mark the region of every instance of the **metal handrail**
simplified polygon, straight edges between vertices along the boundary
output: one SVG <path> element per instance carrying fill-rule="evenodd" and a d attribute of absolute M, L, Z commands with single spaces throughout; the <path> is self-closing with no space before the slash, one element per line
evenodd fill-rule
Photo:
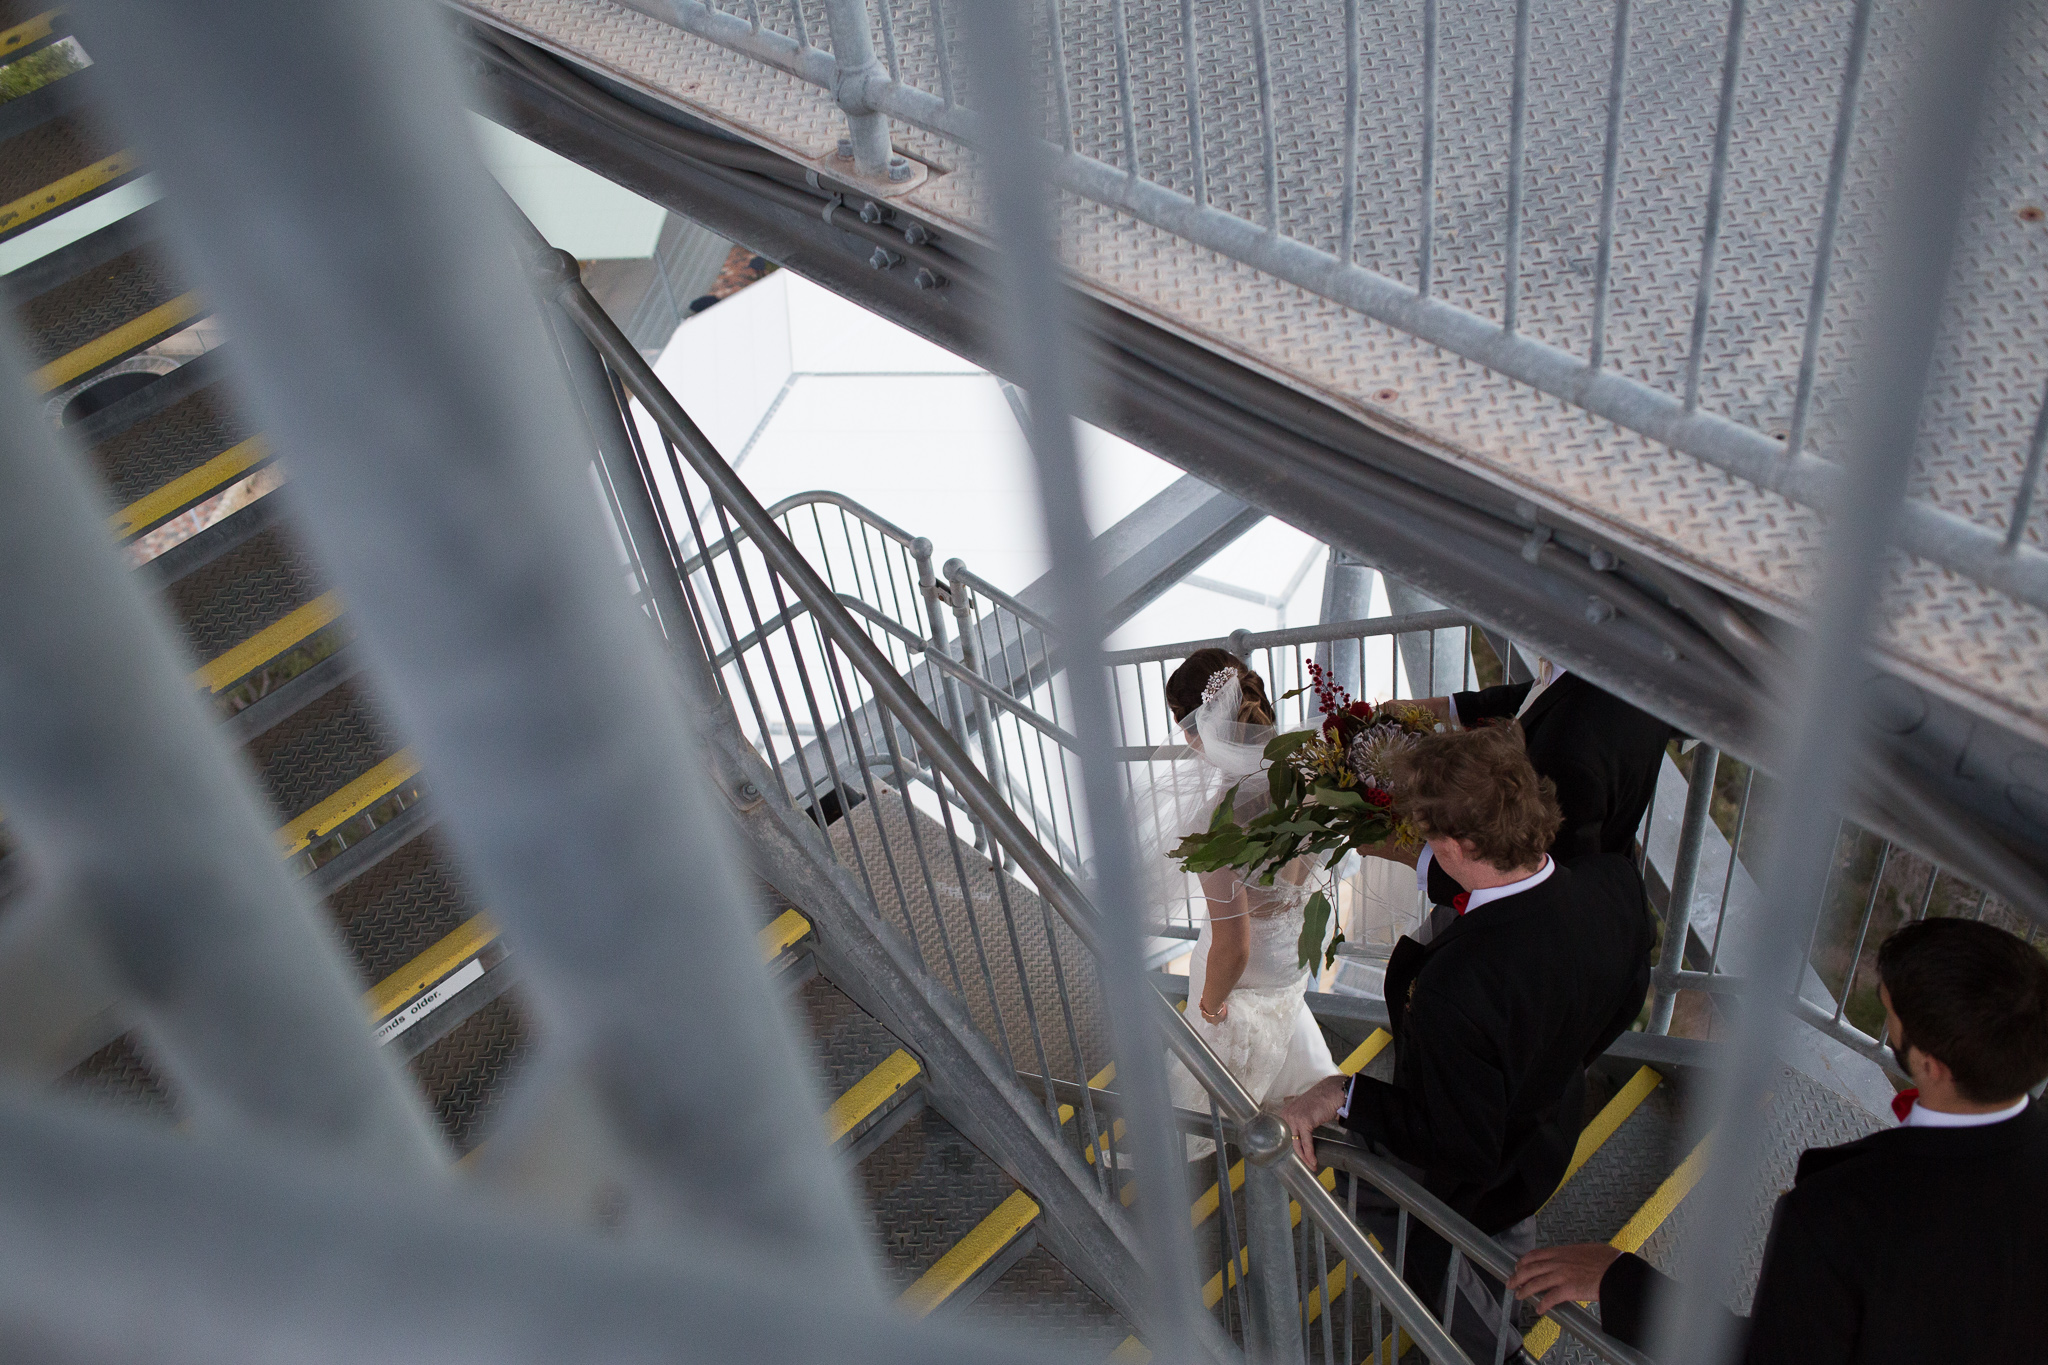
<path fill-rule="evenodd" d="M 837 595 L 782 535 L 769 514 L 727 464 L 581 282 L 565 272 L 553 284 L 556 300 L 711 490 L 720 505 L 746 531 L 767 563 L 810 608 L 812 621 L 844 653 L 875 694 L 945 776 L 964 804 L 1007 852 L 1091 953 L 1102 954 L 1096 910 L 865 632 L 842 609 Z M 1340 1247 L 1400 1325 L 1433 1361 L 1468 1362 L 1449 1334 L 1338 1207 L 1295 1153 L 1279 1117 L 1264 1112 L 1165 997 L 1154 990 L 1147 1004 L 1168 1047 L 1213 1098 L 1226 1118 L 1245 1129 L 1247 1157 L 1275 1168 L 1304 1211 Z"/>
<path fill-rule="evenodd" d="M 1348 1142 L 1318 1137 L 1316 1147 L 1319 1162 L 1365 1179 L 1450 1243 L 1456 1253 L 1504 1284 L 1514 1272 L 1515 1258 L 1392 1163 Z M 1545 1315 L 1612 1365 L 1651 1365 L 1648 1356 L 1606 1334 L 1598 1321 L 1581 1305 L 1567 1301 Z"/>

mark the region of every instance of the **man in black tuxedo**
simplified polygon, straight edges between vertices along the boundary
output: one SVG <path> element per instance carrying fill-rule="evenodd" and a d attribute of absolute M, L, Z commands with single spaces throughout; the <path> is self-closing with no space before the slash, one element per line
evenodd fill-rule
<path fill-rule="evenodd" d="M 1305 1161 L 1313 1168 L 1312 1130 L 1333 1119 L 1415 1172 L 1427 1189 L 1513 1251 L 1533 1246 L 1532 1216 L 1561 1182 L 1584 1117 L 1584 1071 L 1638 1015 L 1648 986 L 1652 932 L 1638 875 L 1628 858 L 1596 854 L 1565 865 L 1547 853 L 1560 819 L 1551 784 L 1534 773 L 1514 727 L 1489 727 L 1425 737 L 1398 763 L 1397 792 L 1406 814 L 1428 841 L 1419 877 L 1437 860 L 1469 890 L 1454 903 L 1458 916 L 1425 945 L 1404 937 L 1389 960 L 1385 987 L 1397 1057 L 1392 1081 L 1336 1077 L 1287 1102 L 1281 1112 Z M 1461 1299 L 1450 1329 L 1476 1359 L 1492 1360 L 1502 1285 L 1464 1267 L 1460 1275 Z M 1427 1303 L 1439 1303 L 1449 1245 L 1418 1227 L 1411 1229 L 1406 1275 Z M 1389 1211 L 1364 1207 L 1368 1222 L 1383 1220 Z"/>
<path fill-rule="evenodd" d="M 1428 699 L 1421 703 L 1455 728 L 1514 719 L 1522 729 L 1529 759 L 1537 774 L 1554 782 L 1563 821 L 1548 851 L 1563 861 L 1596 853 L 1631 855 L 1636 834 L 1655 790 L 1667 742 L 1676 733 L 1670 725 L 1575 675 L 1542 661 L 1537 679 Z M 1426 888 L 1433 904 L 1445 904 L 1457 890 L 1440 865 Z"/>
<path fill-rule="evenodd" d="M 1974 921 L 1936 918 L 1901 928 L 1879 951 L 1880 986 L 1894 1052 L 1917 1086 L 1894 1101 L 1902 1125 L 1841 1146 L 1808 1150 L 1800 1158 L 1793 1188 L 1778 1201 L 1749 1320 L 1741 1323 L 1749 1365 L 1887 1365 L 1891 1362 L 2015 1362 L 2048 1359 L 2048 1111 L 2027 1096 L 2048 1074 L 2048 959 L 2011 934 Z M 1510 1285 L 1545 1311 L 1566 1299 L 1599 1299 L 1605 1329 L 1638 1348 L 1648 1345 L 1654 1312 L 1676 1286 L 1641 1259 L 1600 1244 L 1545 1248 L 1522 1257 Z"/>

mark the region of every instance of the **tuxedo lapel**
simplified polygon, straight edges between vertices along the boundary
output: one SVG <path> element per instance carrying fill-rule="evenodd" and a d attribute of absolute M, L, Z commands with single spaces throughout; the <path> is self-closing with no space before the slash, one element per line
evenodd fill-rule
<path fill-rule="evenodd" d="M 1526 735 L 1552 710 L 1556 707 L 1562 698 L 1581 684 L 1577 674 L 1568 672 L 1551 683 L 1529 706 L 1518 719 Z"/>
<path fill-rule="evenodd" d="M 1433 949 L 1403 934 L 1388 959 L 1388 965 L 1383 979 L 1385 999 L 1389 1014 L 1389 1033 L 1398 1041 L 1414 984 Z"/>

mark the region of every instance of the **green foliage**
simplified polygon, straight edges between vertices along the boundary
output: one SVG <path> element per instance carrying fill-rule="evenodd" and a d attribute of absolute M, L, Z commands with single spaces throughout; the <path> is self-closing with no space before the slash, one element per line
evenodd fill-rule
<path fill-rule="evenodd" d="M 1328 899 L 1320 890 L 1309 897 L 1305 907 L 1303 928 L 1298 940 L 1298 961 L 1304 968 L 1318 970 L 1334 962 L 1338 945 L 1346 940 L 1340 929 L 1331 940 L 1326 951 L 1322 951 L 1323 939 L 1328 931 L 1333 908 Z M 1320 968 L 1316 961 L 1321 956 Z"/>
<path fill-rule="evenodd" d="M 0 67 L 0 101 L 12 100 L 28 94 L 89 65 L 74 41 L 63 40 Z"/>

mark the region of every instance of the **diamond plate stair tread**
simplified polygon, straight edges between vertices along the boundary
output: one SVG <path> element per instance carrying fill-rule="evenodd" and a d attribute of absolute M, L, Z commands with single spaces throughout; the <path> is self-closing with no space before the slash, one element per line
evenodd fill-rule
<path fill-rule="evenodd" d="M 1684 1158 L 1678 1097 L 1668 1081 L 1652 1091 L 1584 1165 L 1553 1196 L 1537 1216 L 1538 1245 L 1609 1240 L 1647 1201 Z"/>
<path fill-rule="evenodd" d="M 140 245 L 24 303 L 21 312 L 31 358 L 38 364 L 54 360 L 186 292 L 155 247 Z"/>
<path fill-rule="evenodd" d="M 479 911 L 430 828 L 331 893 L 327 902 L 366 989 L 402 968 Z"/>
<path fill-rule="evenodd" d="M 196 468 L 253 434 L 253 427 L 233 406 L 223 381 L 216 381 L 93 446 L 88 453 L 115 507 L 124 507 Z"/>
<path fill-rule="evenodd" d="M 1017 927 L 1017 951 L 1003 931 L 996 869 L 969 845 L 956 850 L 967 874 L 965 895 L 945 828 L 919 811 L 906 816 L 901 796 L 877 785 L 881 794 L 829 826 L 838 858 L 859 876 L 856 843 L 884 919 L 901 930 L 907 924 L 931 974 L 963 999 L 976 1023 L 1019 1070 L 1038 1073 L 1041 1063 L 1024 1004 L 1028 985 L 1047 1062 L 1055 1079 L 1077 1080 L 1096 1073 L 1109 1061 L 1108 1035 L 1092 958 L 1069 927 L 1034 894 L 1011 876 L 1000 879 Z M 1070 998 L 1082 1055 L 1078 1064 L 1061 1009 L 1054 969 L 1055 946 Z M 881 835 L 894 855 L 898 876 L 890 876 Z M 977 927 L 985 952 L 987 975 L 974 947 Z M 933 891 L 944 912 L 933 918 Z M 926 855 L 919 863 L 913 830 Z M 959 978 L 955 982 L 952 961 L 957 959 Z M 930 868 L 930 891 L 923 873 Z"/>
<path fill-rule="evenodd" d="M 171 613 L 182 624 L 193 654 L 202 661 L 211 661 L 314 599 L 321 591 L 313 566 L 282 525 L 262 531 L 172 584 L 166 592 Z"/>
<path fill-rule="evenodd" d="M 119 144 L 104 134 L 93 121 L 84 115 L 70 114 L 57 116 L 0 143 L 0 205 L 23 198 L 120 150 Z"/>
<path fill-rule="evenodd" d="M 797 991 L 828 1102 L 842 1095 L 902 1046 L 895 1037 L 839 989 L 821 976 L 813 976 Z"/>
<path fill-rule="evenodd" d="M 532 1044 L 532 1030 L 514 990 L 498 996 L 407 1064 L 439 1121 L 444 1135 L 458 1154 L 467 1153 L 484 1138 L 494 1106 L 511 1087 Z"/>
<path fill-rule="evenodd" d="M 260 785 L 281 821 L 296 817 L 399 750 L 353 681 L 340 685 L 250 743 L 246 750 L 257 771 Z"/>
<path fill-rule="evenodd" d="M 1814 585 L 1821 521 L 1782 499 L 1129 218 L 1065 197 L 1062 248 L 1084 289 L 1424 448 L 1763 608 L 1797 619 Z M 1770 432 L 1788 417 L 1845 37 L 1846 9 L 1822 0 L 1798 0 L 1752 17 L 1702 372 L 1703 406 Z M 1948 508 L 1995 527 L 2018 477 L 2048 344 L 2048 316 L 2025 286 L 2048 269 L 2048 225 L 2020 226 L 2011 206 L 2048 201 L 2048 159 L 2034 154 L 2048 101 L 2048 69 L 2022 55 L 2048 49 L 2048 5 L 2027 5 L 1991 92 L 1999 132 L 1974 195 L 1923 435 L 1919 482 Z M 1680 383 L 1688 336 L 1726 8 L 1719 0 L 1682 0 L 1634 17 L 1607 339 L 1612 367 L 1650 383 Z M 1589 332 L 1611 13 L 1596 7 L 1542 14 L 1531 44 L 1521 314 L 1525 332 L 1583 354 Z M 800 157 L 822 156 L 844 129 L 828 95 L 606 0 L 469 0 L 469 7 L 668 98 L 725 129 Z M 2037 740 L 2048 740 L 2048 614 L 1903 558 L 1888 584 L 1883 652 L 1910 677 Z M 1441 33 L 1436 291 L 1466 307 L 1498 307 L 1512 7 L 1446 13 Z M 1818 371 L 1811 443 L 1820 455 L 1837 456 L 1853 319 L 1867 303 L 1889 149 L 1895 142 L 1914 6 L 1882 9 L 1873 27 Z M 1340 221 L 1342 60 L 1341 11 L 1304 0 L 1266 6 L 1276 83 L 1283 227 L 1317 245 L 1334 247 Z M 1360 124 L 1356 259 L 1413 284 L 1417 217 L 1419 14 L 1407 8 L 1375 15 L 1360 58 L 1363 87 L 1375 93 Z M 1201 11 L 1205 163 L 1213 203 L 1263 213 L 1256 98 L 1243 11 L 1215 6 Z M 1164 184 L 1188 188 L 1178 6 L 1147 0 L 1127 6 L 1140 168 Z M 1068 7 L 1065 38 L 1078 148 L 1120 165 L 1122 133 L 1105 7 Z M 975 176 L 957 147 L 899 125 L 898 146 L 961 171 L 932 177 L 901 200 L 921 216 L 983 238 Z M 905 77 L 936 90 L 928 6 L 895 0 L 890 11 Z"/>
<path fill-rule="evenodd" d="M 862 1162 L 857 1177 L 884 1261 L 886 1278 L 899 1290 L 907 1287 L 991 1213 L 1018 1186 L 934 1110 L 924 1109 Z"/>
<path fill-rule="evenodd" d="M 167 1084 L 148 1058 L 138 1034 L 130 1031 L 111 1041 L 63 1075 L 56 1084 L 65 1093 L 99 1103 L 113 1105 L 131 1113 L 140 1113 L 169 1122 L 178 1118 L 176 1106 Z"/>
<path fill-rule="evenodd" d="M 964 1321 L 994 1326 L 1046 1347 L 1070 1351 L 1091 1359 L 1109 1354 L 1132 1332 L 1129 1324 L 1041 1245 L 1030 1251 L 963 1310 Z"/>
<path fill-rule="evenodd" d="M 1789 1068 L 1781 1068 L 1769 1094 L 1768 1137 L 1756 1190 L 1746 1214 L 1743 1254 L 1737 1281 L 1743 1287 L 1734 1308 L 1746 1313 L 1758 1271 L 1772 1210 L 1778 1195 L 1791 1186 L 1799 1155 L 1810 1147 L 1829 1146 L 1856 1140 L 1890 1125 Z M 1669 1273 L 1674 1270 L 1695 1205 L 1689 1197 L 1647 1241 L 1641 1252 L 1645 1259 Z"/>

